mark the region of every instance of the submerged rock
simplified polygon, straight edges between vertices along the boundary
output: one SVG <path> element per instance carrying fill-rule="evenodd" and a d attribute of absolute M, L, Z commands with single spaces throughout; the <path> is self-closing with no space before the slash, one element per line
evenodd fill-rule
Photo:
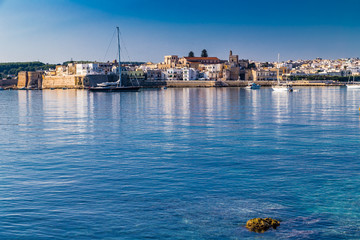
<path fill-rule="evenodd" d="M 274 219 L 270 218 L 263 218 L 265 219 L 259 218 L 253 218 L 255 219 L 248 220 L 246 224 L 246 227 L 251 231 L 259 233 L 262 233 L 270 229 L 271 228 L 276 229 L 279 225 L 280 227 L 280 222 Z"/>

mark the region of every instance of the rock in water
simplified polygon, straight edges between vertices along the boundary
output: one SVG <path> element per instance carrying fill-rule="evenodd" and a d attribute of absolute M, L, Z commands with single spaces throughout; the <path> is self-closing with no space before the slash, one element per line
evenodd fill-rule
<path fill-rule="evenodd" d="M 271 228 L 276 229 L 279 225 L 280 227 L 280 222 L 274 219 L 270 218 L 263 218 L 265 219 L 259 218 L 253 218 L 255 219 L 248 220 L 246 226 L 249 230 L 254 232 L 261 233 L 262 233 L 270 229 Z"/>

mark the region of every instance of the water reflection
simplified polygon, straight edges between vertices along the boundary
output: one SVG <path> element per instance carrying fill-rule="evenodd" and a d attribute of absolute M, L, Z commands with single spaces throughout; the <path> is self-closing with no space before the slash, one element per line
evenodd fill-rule
<path fill-rule="evenodd" d="M 97 237 L 107 239 L 123 236 L 129 239 L 158 238 L 176 235 L 180 238 L 254 239 L 254 236 L 238 225 L 255 216 L 279 216 L 289 228 L 283 228 L 271 233 L 274 239 L 285 239 L 294 234 L 293 229 L 300 231 L 310 230 L 309 239 L 339 239 L 342 233 L 348 230 L 351 222 L 350 234 L 358 238 L 356 220 L 360 214 L 357 208 L 353 208 L 359 187 L 358 171 L 359 133 L 358 92 L 337 88 L 301 88 L 301 92 L 276 94 L 269 88 L 252 91 L 236 88 L 182 89 L 155 90 L 136 93 L 93 93 L 79 90 L 29 91 L 1 92 L 0 97 L 3 102 L 13 101 L 8 110 L 0 111 L 0 119 L 9 119 L 13 122 L 20 121 L 24 125 L 17 127 L 2 127 L 1 144 L 6 150 L 2 157 L 1 175 L 5 184 L 1 192 L 5 197 L 0 212 L 3 217 L 2 225 L 4 239 L 40 225 L 34 237 L 45 237 L 55 228 L 61 231 L 53 233 L 52 237 L 61 239 L 71 236 Z M 135 225 L 140 227 L 140 231 L 133 231 Z M 21 217 L 14 219 L 14 212 Z"/>

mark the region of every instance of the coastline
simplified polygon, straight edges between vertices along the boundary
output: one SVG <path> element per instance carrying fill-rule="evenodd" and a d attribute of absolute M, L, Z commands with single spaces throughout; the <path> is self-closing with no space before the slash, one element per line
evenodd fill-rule
<path fill-rule="evenodd" d="M 144 81 L 139 87 L 146 88 L 161 88 L 165 87 L 170 88 L 201 88 L 224 87 L 239 87 L 239 88 L 248 86 L 251 81 L 236 81 L 232 80 L 226 81 L 177 81 L 171 80 L 173 81 Z M 53 89 L 86 89 L 88 87 L 74 84 L 54 85 L 43 85 L 41 89 L 35 88 L 21 88 L 14 84 L 15 78 L 2 83 L 0 87 L 6 90 L 30 90 Z M 332 81 L 288 81 L 287 84 L 297 87 L 313 87 L 311 86 L 322 87 L 345 86 L 347 83 Z M 277 83 L 274 81 L 256 81 L 255 83 L 259 84 L 262 87 L 270 87 Z"/>
<path fill-rule="evenodd" d="M 216 87 L 245 87 L 249 85 L 250 81 L 233 81 L 228 81 L 158 81 L 146 82 L 141 86 L 144 87 L 155 88 L 159 87 L 178 88 L 197 87 L 201 88 Z M 295 86 L 300 86 L 304 87 L 309 86 L 317 86 L 321 87 L 336 86 L 345 86 L 345 83 L 336 82 L 334 81 L 289 81 L 288 84 Z M 277 83 L 274 81 L 258 81 L 254 82 L 264 87 L 271 87 Z"/>

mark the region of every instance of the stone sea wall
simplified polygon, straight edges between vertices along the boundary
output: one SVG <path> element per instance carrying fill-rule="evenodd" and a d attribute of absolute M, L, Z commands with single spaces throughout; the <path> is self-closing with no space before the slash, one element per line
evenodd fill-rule
<path fill-rule="evenodd" d="M 95 86 L 99 83 L 110 81 L 116 81 L 116 76 L 108 75 L 89 75 L 85 76 L 75 75 L 71 75 L 67 76 L 44 76 L 42 87 L 43 89 L 58 88 L 59 88 L 81 89 L 90 87 Z"/>
<path fill-rule="evenodd" d="M 59 88 L 70 88 L 79 89 L 84 88 L 83 81 L 84 77 L 80 76 L 74 76 L 70 75 L 72 76 L 44 76 L 44 78 L 42 84 L 42 89 Z"/>

